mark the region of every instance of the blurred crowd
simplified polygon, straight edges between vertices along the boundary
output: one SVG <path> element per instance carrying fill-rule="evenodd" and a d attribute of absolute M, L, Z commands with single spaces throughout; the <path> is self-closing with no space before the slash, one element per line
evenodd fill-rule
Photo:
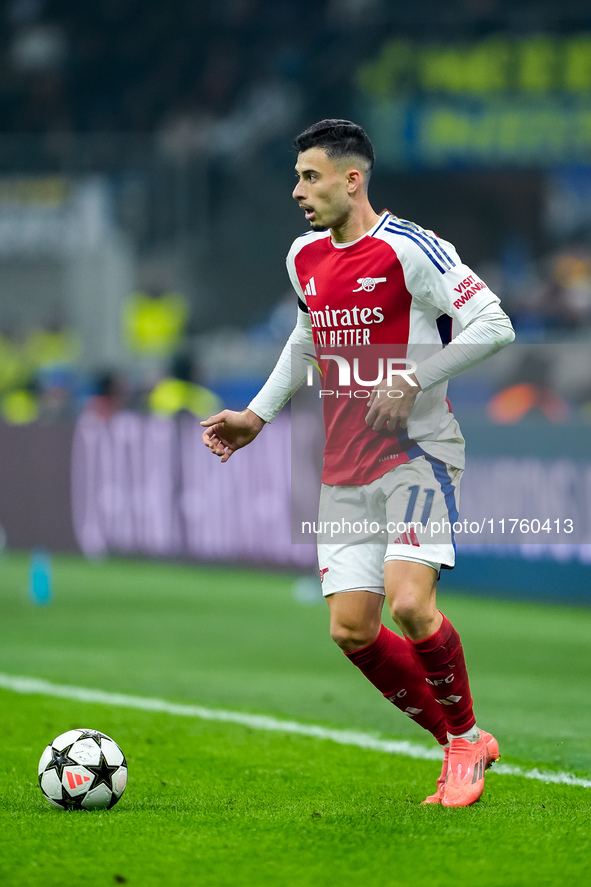
<path fill-rule="evenodd" d="M 4 62 L 0 80 L 0 110 L 4 132 L 66 133 L 71 132 L 160 132 L 177 149 L 232 150 L 234 139 L 242 140 L 246 147 L 297 114 L 302 93 L 311 88 L 316 96 L 345 87 L 351 57 L 340 52 L 350 27 L 381 5 L 380 0 L 315 0 L 285 0 L 168 0 L 100 0 L 88 4 L 73 0 L 9 0 L 4 5 Z"/>
<path fill-rule="evenodd" d="M 248 148 L 261 129 L 272 131 L 297 114 L 302 103 L 311 117 L 327 95 L 339 106 L 358 64 L 371 55 L 386 34 L 414 36 L 474 36 L 490 30 L 588 27 L 591 15 L 584 0 L 517 0 L 451 0 L 447 3 L 425 0 L 419 6 L 380 0 L 141 0 L 3 0 L 0 36 L 0 127 L 3 132 L 67 133 L 72 132 L 162 132 L 178 149 L 204 146 L 229 151 L 228 139 L 239 137 Z"/>
<path fill-rule="evenodd" d="M 500 259 L 485 264 L 481 275 L 502 299 L 504 308 L 510 315 L 521 342 L 540 342 L 588 340 L 591 334 L 591 248 L 583 238 L 559 247 L 540 257 L 532 256 L 525 241 L 516 238 L 508 241 Z"/>
<path fill-rule="evenodd" d="M 279 141 L 284 153 L 286 137 L 330 108 L 341 114 L 350 106 L 354 74 L 387 36 L 470 38 L 492 31 L 591 29 L 591 7 L 583 0 L 471 0 L 425 0 L 419 5 L 393 3 L 389 0 L 166 0 L 0 0 L 0 136 L 27 133 L 49 140 L 72 134 L 150 134 L 165 155 L 180 160 L 198 155 L 208 156 L 209 192 L 223 190 L 223 175 L 215 179 L 218 163 L 227 171 Z M 166 416 L 186 411 L 199 416 L 247 403 L 269 371 L 294 322 L 293 296 L 251 311 L 251 300 L 240 293 L 231 309 L 238 322 L 199 336 L 189 316 L 201 295 L 143 291 L 129 294 L 121 319 L 122 339 L 127 349 L 129 372 L 107 367 L 91 372 L 84 368 L 78 335 L 61 320 L 16 331 L 0 316 L 0 417 L 17 424 L 50 418 L 71 418 L 88 408 L 104 418 L 127 406 Z M 555 197 L 556 231 L 566 232 L 540 258 L 526 241 L 509 235 L 501 253 L 477 270 L 502 299 L 522 342 L 547 342 L 558 337 L 589 337 L 591 328 L 590 180 L 577 219 L 567 219 L 581 189 L 577 179 L 567 199 Z M 155 253 L 154 242 L 167 258 L 172 253 L 168 201 L 188 216 L 183 243 L 195 264 L 186 274 L 207 291 L 207 270 L 193 258 L 191 217 L 186 188 L 191 176 L 174 189 L 167 178 L 154 200 L 127 200 L 126 207 L 137 206 L 134 231 L 156 218 L 165 233 L 135 238 L 138 252 Z M 199 234 L 217 224 L 224 233 L 237 216 L 236 206 L 260 199 L 256 189 L 241 191 L 231 173 L 228 179 L 237 196 L 224 214 L 213 200 Z M 239 270 L 261 244 L 241 216 L 241 243 L 233 246 Z M 141 178 L 125 170 L 111 177 L 117 188 L 140 191 Z M 221 245 L 219 255 L 211 254 L 210 263 L 223 268 L 225 241 L 211 236 L 209 246 Z M 262 197 L 258 211 L 270 210 Z"/>
<path fill-rule="evenodd" d="M 128 370 L 109 368 L 92 371 L 85 368 L 77 333 L 58 324 L 31 329 L 23 335 L 0 331 L 0 420 L 16 426 L 39 421 L 70 421 L 85 412 L 106 421 L 123 409 L 165 417 L 187 414 L 203 419 L 225 408 L 243 409 L 262 385 L 294 325 L 295 301 L 291 291 L 280 298 L 272 311 L 248 328 L 225 327 L 197 336 L 189 334 L 189 305 L 180 293 L 136 291 L 127 298 L 120 322 L 128 358 Z M 453 405 L 471 409 L 473 415 L 502 425 L 531 420 L 555 423 L 591 421 L 591 355 L 585 338 L 572 333 L 591 329 L 591 252 L 577 248 L 560 251 L 529 269 L 522 290 L 504 293 L 517 333 L 518 348 L 508 361 L 479 381 L 467 376 L 454 380 Z M 502 296 L 503 280 L 501 272 L 496 282 L 488 280 Z M 568 348 L 560 347 L 561 331 Z"/>
<path fill-rule="evenodd" d="M 138 291 L 129 295 L 121 317 L 122 335 L 131 360 L 129 372 L 108 368 L 92 371 L 84 367 L 81 344 L 76 332 L 58 323 L 15 333 L 0 333 L 0 418 L 9 424 L 22 425 L 37 421 L 71 420 L 86 410 L 105 420 L 122 409 L 131 409 L 166 417 L 186 413 L 202 418 L 219 411 L 223 403 L 215 392 L 200 384 L 198 362 L 186 334 L 189 310 L 186 300 L 177 292 L 153 293 Z"/>

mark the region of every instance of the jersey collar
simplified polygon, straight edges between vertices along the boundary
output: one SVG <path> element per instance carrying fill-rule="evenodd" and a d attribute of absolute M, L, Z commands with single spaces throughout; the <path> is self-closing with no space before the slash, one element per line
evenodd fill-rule
<path fill-rule="evenodd" d="M 330 238 L 331 246 L 337 249 L 346 249 L 354 246 L 369 236 L 373 236 L 385 221 L 387 217 L 392 214 L 387 210 L 383 210 L 376 224 L 359 238 L 353 241 L 342 243 L 336 243 Z"/>

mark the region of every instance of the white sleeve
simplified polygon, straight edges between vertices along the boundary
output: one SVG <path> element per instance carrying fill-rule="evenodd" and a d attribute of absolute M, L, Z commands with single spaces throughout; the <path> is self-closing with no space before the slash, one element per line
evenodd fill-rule
<path fill-rule="evenodd" d="M 484 307 L 493 304 L 499 305 L 499 299 L 468 265 L 463 263 L 453 245 L 414 225 L 418 233 L 409 227 L 409 235 L 402 238 L 398 254 L 403 267 L 406 285 L 414 300 L 428 311 L 435 309 L 452 317 L 454 324 L 465 328 Z"/>
<path fill-rule="evenodd" d="M 514 340 L 515 335 L 509 318 L 496 302 L 483 307 L 480 311 L 452 341 L 447 347 L 420 363 L 415 373 L 422 390 L 427 390 L 469 369 L 497 352 Z"/>
<path fill-rule="evenodd" d="M 409 223 L 402 224 L 398 221 L 400 244 L 399 256 L 404 269 L 406 285 L 419 306 L 432 317 L 437 317 L 443 312 L 452 318 L 454 327 L 460 325 L 461 331 L 448 346 L 419 364 L 415 375 L 424 391 L 461 373 L 489 357 L 514 340 L 514 333 L 510 320 L 500 306 L 500 300 L 476 274 L 460 258 L 452 244 L 437 237 L 431 232 Z"/>
<path fill-rule="evenodd" d="M 308 348 L 313 350 L 314 343 L 312 329 L 308 313 L 298 307 L 297 323 L 288 340 L 274 368 L 265 384 L 247 407 L 266 422 L 271 422 L 292 396 L 301 386 L 305 380 L 308 367 L 304 351 Z"/>

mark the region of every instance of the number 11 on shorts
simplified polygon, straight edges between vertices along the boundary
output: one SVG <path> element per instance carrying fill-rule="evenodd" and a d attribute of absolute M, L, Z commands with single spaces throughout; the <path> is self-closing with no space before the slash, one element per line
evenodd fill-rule
<path fill-rule="evenodd" d="M 413 514 L 415 509 L 420 489 L 420 485 L 412 485 L 408 487 L 410 495 L 404 519 L 404 523 L 411 523 Z M 435 489 L 424 489 L 425 495 L 425 500 L 420 521 L 421 526 L 426 526 L 431 512 L 435 493 Z"/>

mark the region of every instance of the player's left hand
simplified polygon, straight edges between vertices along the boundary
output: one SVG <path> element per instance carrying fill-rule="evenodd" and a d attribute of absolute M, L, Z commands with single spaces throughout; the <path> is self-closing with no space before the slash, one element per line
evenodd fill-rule
<path fill-rule="evenodd" d="M 399 377 L 394 385 L 388 383 L 384 380 L 374 388 L 369 399 L 369 409 L 365 419 L 367 425 L 377 431 L 382 429 L 393 431 L 407 427 L 410 415 L 416 398 L 421 389 L 413 373 L 408 378 L 416 384 L 412 385 L 403 377 Z"/>

